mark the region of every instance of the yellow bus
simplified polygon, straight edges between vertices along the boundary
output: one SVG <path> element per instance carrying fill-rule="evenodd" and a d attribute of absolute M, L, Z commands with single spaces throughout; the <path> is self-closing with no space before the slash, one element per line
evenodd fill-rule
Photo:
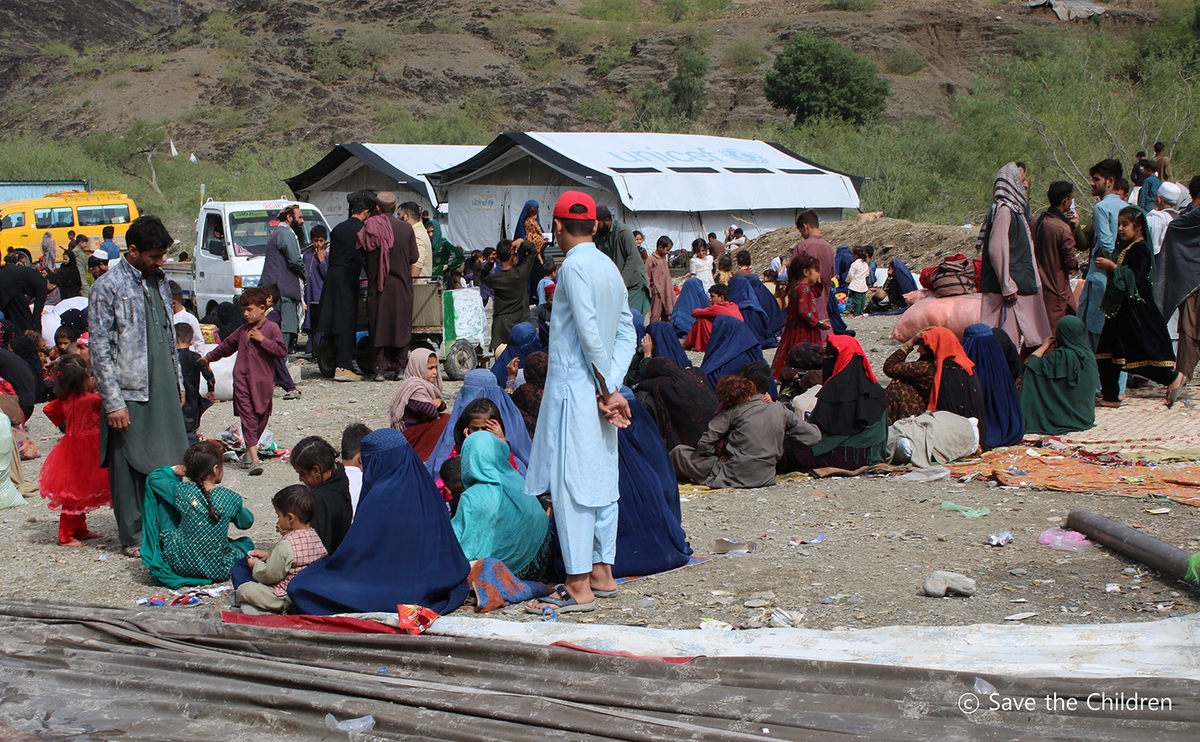
<path fill-rule="evenodd" d="M 29 251 L 35 261 L 41 257 L 41 246 L 43 235 L 49 232 L 58 248 L 60 260 L 68 242 L 68 231 L 88 236 L 94 248 L 103 240 L 102 230 L 111 225 L 114 230 L 114 241 L 124 248 L 124 237 L 130 222 L 139 215 L 136 205 L 128 195 L 117 191 L 62 191 L 37 198 L 0 203 L 0 246 L 6 254 L 8 248 L 23 248 Z"/>

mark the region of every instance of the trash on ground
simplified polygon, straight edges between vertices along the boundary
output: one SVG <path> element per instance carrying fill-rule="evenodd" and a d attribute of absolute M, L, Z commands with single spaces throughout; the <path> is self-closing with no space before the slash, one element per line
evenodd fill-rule
<path fill-rule="evenodd" d="M 1011 615 L 1004 617 L 1004 620 L 1009 621 L 1020 621 L 1037 616 L 1039 614 L 1035 612 L 1025 612 Z"/>
<path fill-rule="evenodd" d="M 898 479 L 902 481 L 917 482 L 930 482 L 948 478 L 950 477 L 950 470 L 942 466 L 935 466 L 916 470 L 899 476 Z"/>
<path fill-rule="evenodd" d="M 1171 512 L 1171 508 L 1161 507 L 1159 508 L 1145 509 L 1144 512 L 1150 514 L 1157 514 L 1155 515 L 1166 514 Z"/>
<path fill-rule="evenodd" d="M 986 516 L 990 513 L 990 509 L 986 507 L 977 508 L 971 508 L 958 505 L 950 501 L 943 501 L 941 505 L 941 509 L 947 511 L 959 512 L 966 517 L 971 518 L 977 518 Z"/>
<path fill-rule="evenodd" d="M 729 538 L 718 538 L 713 541 L 709 550 L 714 554 L 748 554 L 755 551 L 757 545 L 754 541 L 745 542 Z"/>
<path fill-rule="evenodd" d="M 1038 543 L 1049 546 L 1053 549 L 1072 552 L 1081 552 L 1090 548 L 1092 544 L 1083 534 L 1075 531 L 1065 530 L 1055 527 L 1043 531 L 1037 539 Z"/>
<path fill-rule="evenodd" d="M 982 696 L 990 696 L 998 692 L 995 686 L 982 678 L 976 677 L 974 681 L 973 689 L 976 694 Z"/>
<path fill-rule="evenodd" d="M 1105 589 L 1105 593 L 1121 593 L 1121 588 L 1118 583 L 1107 583 Z"/>
<path fill-rule="evenodd" d="M 996 547 L 1004 546 L 1013 542 L 1013 538 L 1010 532 L 1006 531 L 988 535 L 989 545 Z"/>

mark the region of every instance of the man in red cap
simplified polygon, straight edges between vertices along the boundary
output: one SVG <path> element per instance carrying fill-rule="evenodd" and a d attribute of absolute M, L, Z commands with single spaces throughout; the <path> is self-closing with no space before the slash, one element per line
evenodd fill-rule
<path fill-rule="evenodd" d="M 630 425 L 630 407 L 618 390 L 635 351 L 635 334 L 625 284 L 614 263 L 595 247 L 596 207 L 590 195 L 571 190 L 560 196 L 553 213 L 552 232 L 566 256 L 559 269 L 550 328 L 549 362 L 541 407 L 526 479 L 526 492 L 535 496 L 550 492 L 566 574 L 565 592 L 530 604 L 529 611 L 539 613 L 547 605 L 563 612 L 595 610 L 595 597 L 615 597 L 616 585 L 612 572 L 616 548 L 618 484 L 618 451 L 617 428 Z"/>

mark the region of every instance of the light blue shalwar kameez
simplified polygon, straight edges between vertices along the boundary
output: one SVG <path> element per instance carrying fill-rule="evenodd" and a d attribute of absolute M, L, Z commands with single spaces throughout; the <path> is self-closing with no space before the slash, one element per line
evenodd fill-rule
<path fill-rule="evenodd" d="M 618 496 L 618 430 L 603 417 L 596 402 L 598 392 L 617 392 L 635 352 L 635 334 L 624 281 L 612 261 L 589 242 L 571 248 L 559 268 L 554 311 L 551 321 L 548 371 L 526 478 L 525 492 L 530 495 L 551 494 L 559 541 L 567 574 L 588 574 L 596 563 L 611 564 L 615 561 Z M 603 389 L 593 372 L 593 366 L 605 378 Z"/>
<path fill-rule="evenodd" d="M 1104 312 L 1099 308 L 1107 286 L 1107 272 L 1094 266 L 1098 257 L 1111 258 L 1115 248 L 1119 212 L 1129 204 L 1115 194 L 1108 194 L 1096 204 L 1093 211 L 1093 222 L 1094 238 L 1083 291 L 1079 303 L 1078 316 L 1083 320 L 1089 345 L 1094 351 L 1098 344 L 1105 320 Z M 1124 394 L 1127 374 L 1123 371 L 1120 376 L 1119 393 Z"/>

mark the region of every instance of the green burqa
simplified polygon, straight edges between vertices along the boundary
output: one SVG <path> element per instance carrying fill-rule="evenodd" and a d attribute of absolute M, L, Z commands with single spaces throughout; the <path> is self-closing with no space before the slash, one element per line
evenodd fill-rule
<path fill-rule="evenodd" d="M 452 521 L 452 527 L 468 560 L 491 558 L 499 559 L 516 575 L 521 576 L 537 557 L 548 535 L 549 521 L 537 498 L 524 494 L 524 480 L 509 463 L 510 447 L 490 432 L 481 431 L 466 437 L 462 452 L 462 478 L 465 488 Z"/>
<path fill-rule="evenodd" d="M 457 287 L 449 285 L 450 273 L 464 264 L 464 257 L 461 249 L 457 247 L 444 238 L 441 226 L 439 221 L 433 220 L 434 233 L 432 239 L 433 261 L 434 265 L 432 273 L 436 277 L 443 277 L 447 287 L 452 289 Z"/>
<path fill-rule="evenodd" d="M 188 446 L 172 352 L 174 348 L 173 334 L 167 329 L 173 317 L 167 313 L 161 297 L 157 278 L 149 278 L 143 283 L 147 330 L 149 393 L 146 402 L 126 401 L 129 418 L 129 430 L 123 433 L 111 430 L 107 424 L 107 415 L 101 415 L 100 437 L 101 465 L 108 468 L 120 543 L 124 547 L 139 545 L 142 537 L 142 514 L 146 477 L 157 468 L 181 463 Z"/>
<path fill-rule="evenodd" d="M 1054 435 L 1086 430 L 1095 426 L 1095 394 L 1099 384 L 1099 377 L 1095 357 L 1087 341 L 1084 325 L 1077 316 L 1067 316 L 1062 319 L 1056 329 L 1055 337 L 1058 347 L 1052 352 L 1041 357 L 1031 356 L 1026 362 L 1020 391 L 1021 407 L 1027 433 Z"/>

